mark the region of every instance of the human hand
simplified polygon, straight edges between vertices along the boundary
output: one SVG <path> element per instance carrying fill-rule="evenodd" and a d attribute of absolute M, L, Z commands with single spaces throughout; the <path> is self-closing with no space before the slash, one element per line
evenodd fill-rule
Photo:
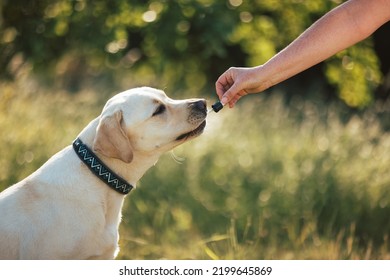
<path fill-rule="evenodd" d="M 216 91 L 221 103 L 225 105 L 228 104 L 230 108 L 235 107 L 234 106 L 239 99 L 244 96 L 251 93 L 256 93 L 262 91 L 267 88 L 265 84 L 261 81 L 260 77 L 260 73 L 262 69 L 262 66 L 258 66 L 249 68 L 231 67 L 221 75 L 218 79 L 216 83 Z"/>

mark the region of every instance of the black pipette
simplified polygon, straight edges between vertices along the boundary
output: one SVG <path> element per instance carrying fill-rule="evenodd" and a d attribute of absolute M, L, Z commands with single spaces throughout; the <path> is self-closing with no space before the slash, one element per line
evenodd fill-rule
<path fill-rule="evenodd" d="M 213 107 L 209 109 L 207 113 L 210 113 L 212 111 L 216 112 L 216 113 L 220 111 L 223 107 L 224 105 L 219 101 L 217 102 L 210 107 Z"/>

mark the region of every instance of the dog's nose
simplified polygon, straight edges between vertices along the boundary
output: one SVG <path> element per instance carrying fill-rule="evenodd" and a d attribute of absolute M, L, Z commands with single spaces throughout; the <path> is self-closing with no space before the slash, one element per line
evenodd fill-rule
<path fill-rule="evenodd" d="M 205 100 L 200 100 L 196 101 L 191 104 L 193 108 L 198 110 L 201 111 L 205 111 L 207 109 L 207 105 Z"/>

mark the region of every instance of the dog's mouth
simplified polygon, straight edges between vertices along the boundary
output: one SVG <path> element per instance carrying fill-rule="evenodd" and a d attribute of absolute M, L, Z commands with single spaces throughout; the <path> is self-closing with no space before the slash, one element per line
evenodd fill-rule
<path fill-rule="evenodd" d="M 182 134 L 176 138 L 176 141 L 187 140 L 190 138 L 193 138 L 199 136 L 203 132 L 206 125 L 206 120 L 204 120 L 197 128 L 189 132 Z"/>

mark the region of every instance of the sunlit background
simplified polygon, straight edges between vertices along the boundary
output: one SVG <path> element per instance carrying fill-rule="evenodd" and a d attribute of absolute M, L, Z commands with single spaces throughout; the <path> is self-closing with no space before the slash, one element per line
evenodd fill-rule
<path fill-rule="evenodd" d="M 157 164 L 146 173 L 132 193 L 126 198 L 120 232 L 121 259 L 390 259 L 390 207 L 390 107 L 389 42 L 390 27 L 388 23 L 368 39 L 264 93 L 243 98 L 234 109 L 224 109 L 218 113 L 210 113 L 205 134 L 163 156 Z M 4 189 L 32 173 L 52 155 L 70 143 L 90 120 L 98 116 L 106 100 L 115 93 L 132 87 L 144 85 L 161 88 L 172 98 L 204 97 L 211 104 L 217 100 L 214 84 L 219 75 L 231 66 L 251 66 L 261 64 L 288 44 L 319 17 L 343 1 L 318 0 L 304 1 L 295 0 L 275 1 L 216 0 L 142 1 L 129 0 L 105 1 L 35 0 L 31 1 L 13 0 L 0 3 L 0 189 Z"/>

